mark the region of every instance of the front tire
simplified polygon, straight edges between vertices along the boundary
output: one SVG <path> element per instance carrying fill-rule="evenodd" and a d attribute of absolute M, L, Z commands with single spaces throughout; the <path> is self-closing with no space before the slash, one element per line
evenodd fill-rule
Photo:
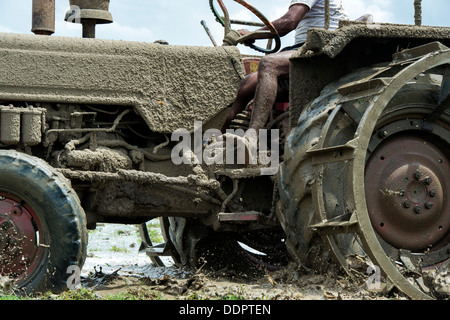
<path fill-rule="evenodd" d="M 14 151 L 0 151 L 0 275 L 10 278 L 14 283 L 14 287 L 26 294 L 48 291 L 59 292 L 66 289 L 66 281 L 71 275 L 67 273 L 69 267 L 75 265 L 81 270 L 85 260 L 87 247 L 87 233 L 85 213 L 80 204 L 79 198 L 66 179 L 47 163 L 37 158 Z"/>

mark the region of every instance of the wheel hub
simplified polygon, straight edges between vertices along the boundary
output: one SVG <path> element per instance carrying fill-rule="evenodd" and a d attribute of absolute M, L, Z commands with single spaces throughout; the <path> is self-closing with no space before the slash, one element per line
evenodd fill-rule
<path fill-rule="evenodd" d="M 33 214 L 32 210 L 12 196 L 8 194 L 0 194 L 0 274 L 4 276 L 8 276 L 16 278 L 25 273 L 31 271 L 29 267 L 38 250 L 36 236 L 36 232 L 33 223 Z"/>
<path fill-rule="evenodd" d="M 375 230 L 385 241 L 396 248 L 401 248 L 417 252 L 426 250 L 435 251 L 446 245 L 448 241 L 450 228 L 450 210 L 447 206 L 449 185 L 446 180 L 450 171 L 450 165 L 447 158 L 438 147 L 429 140 L 421 137 L 404 134 L 391 137 L 379 145 L 368 161 L 366 169 L 366 198 L 370 219 Z"/>

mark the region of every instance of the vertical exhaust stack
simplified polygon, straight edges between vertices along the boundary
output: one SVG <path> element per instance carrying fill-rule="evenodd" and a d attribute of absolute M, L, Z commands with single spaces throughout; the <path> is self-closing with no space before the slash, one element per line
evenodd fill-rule
<path fill-rule="evenodd" d="M 55 0 L 33 0 L 32 5 L 32 29 L 31 31 L 37 35 L 44 35 L 51 36 L 55 31 Z"/>
<path fill-rule="evenodd" d="M 422 0 L 414 0 L 415 16 L 414 15 L 415 21 L 415 25 L 417 26 L 421 26 L 422 24 Z"/>
<path fill-rule="evenodd" d="M 70 0 L 70 10 L 66 14 L 65 21 L 75 23 L 81 23 L 83 27 L 83 38 L 95 38 L 95 30 L 97 24 L 105 24 L 112 23 L 113 19 L 109 9 L 110 0 Z"/>

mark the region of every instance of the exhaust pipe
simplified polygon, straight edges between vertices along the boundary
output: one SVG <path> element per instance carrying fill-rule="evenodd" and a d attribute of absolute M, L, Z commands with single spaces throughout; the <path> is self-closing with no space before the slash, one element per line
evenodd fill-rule
<path fill-rule="evenodd" d="M 33 0 L 32 5 L 32 32 L 37 35 L 44 35 L 51 36 L 55 31 L 55 0 Z"/>
<path fill-rule="evenodd" d="M 71 8 L 66 14 L 65 21 L 75 23 L 81 23 L 83 27 L 83 38 L 95 38 L 96 24 L 105 24 L 112 23 L 113 19 L 109 9 L 110 0 L 70 0 L 70 4 Z"/>

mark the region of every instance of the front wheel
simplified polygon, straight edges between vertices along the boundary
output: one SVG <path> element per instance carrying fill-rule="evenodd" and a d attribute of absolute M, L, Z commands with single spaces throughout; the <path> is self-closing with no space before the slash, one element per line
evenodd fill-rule
<path fill-rule="evenodd" d="M 40 159 L 17 152 L 9 151 L 0 151 L 0 275 L 12 279 L 15 288 L 26 294 L 50 290 L 56 292 L 66 289 L 66 282 L 69 277 L 68 268 L 74 265 L 81 269 L 85 261 L 87 246 L 87 234 L 85 214 L 80 204 L 78 197 L 68 181 L 54 169 Z"/>

